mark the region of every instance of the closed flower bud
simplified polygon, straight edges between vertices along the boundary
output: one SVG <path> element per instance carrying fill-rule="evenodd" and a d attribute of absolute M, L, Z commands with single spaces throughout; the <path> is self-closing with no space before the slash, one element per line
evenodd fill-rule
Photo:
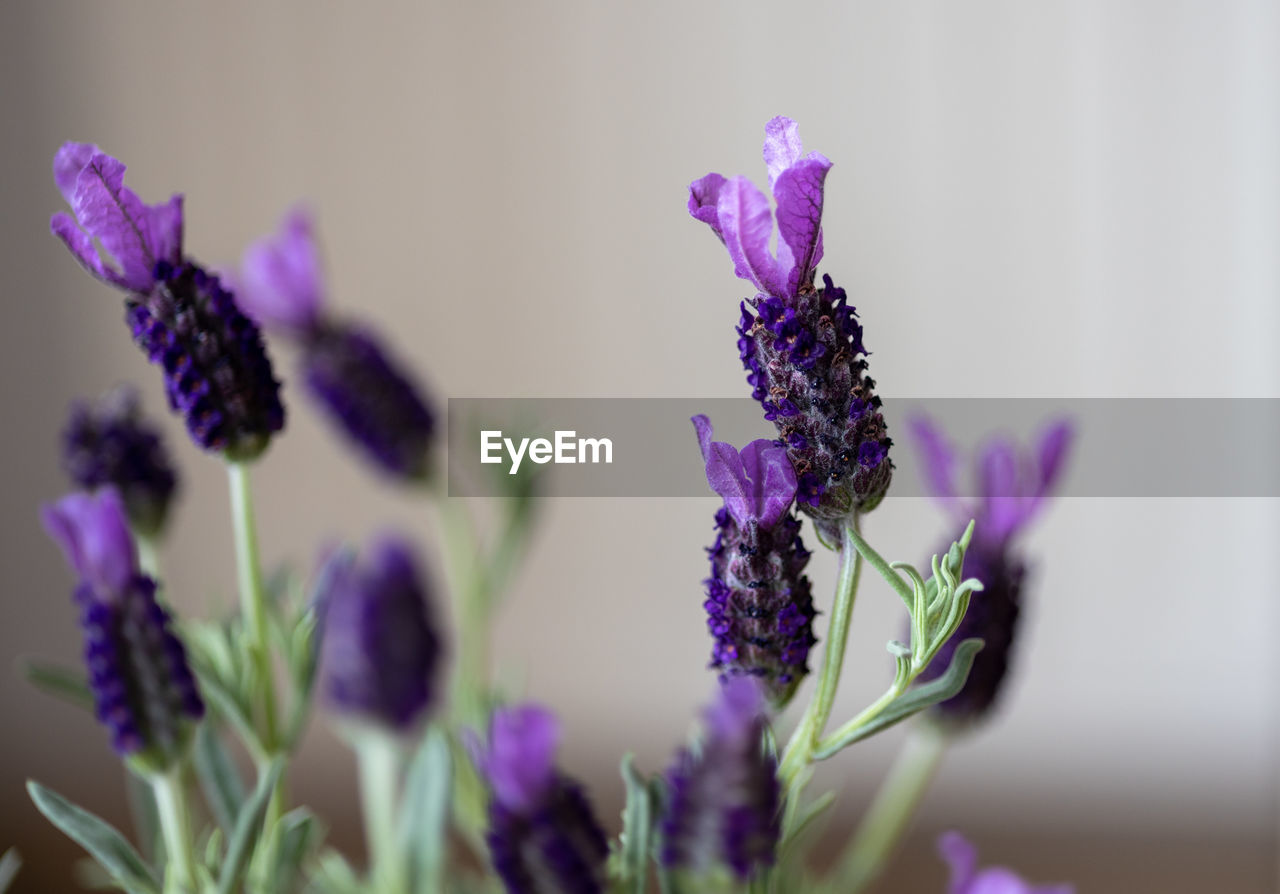
<path fill-rule="evenodd" d="M 766 725 L 762 692 L 755 679 L 738 677 L 727 680 L 705 713 L 705 730 L 698 749 L 682 749 L 667 775 L 669 796 L 662 824 L 662 860 L 665 866 L 703 872 L 718 866 L 728 867 L 740 879 L 747 879 L 759 868 L 772 864 L 780 830 L 780 800 L 776 759 L 764 750 L 763 737 Z"/>
<path fill-rule="evenodd" d="M 729 444 L 712 441 L 712 427 L 706 416 L 694 417 L 710 485 L 726 502 L 716 515 L 717 539 L 709 549 L 711 575 L 706 582 L 708 627 L 714 639 L 711 664 L 724 677 L 744 674 L 758 678 L 771 703 L 778 709 L 785 705 L 808 670 L 808 653 L 816 641 L 811 629 L 814 615 L 810 584 L 803 572 L 810 556 L 799 536 L 800 522 L 790 510 L 796 491 L 796 477 L 784 448 L 774 442 L 758 439 L 739 452 Z"/>
<path fill-rule="evenodd" d="M 275 378 L 257 326 L 239 310 L 230 294 L 214 276 L 182 257 L 183 212 L 181 195 L 163 205 L 147 206 L 122 183 L 126 166 L 89 144 L 67 143 L 59 150 L 54 163 L 55 180 L 75 215 L 58 213 L 51 220 L 51 228 L 93 276 L 126 292 L 126 319 L 135 341 L 151 361 L 163 368 L 170 407 L 183 416 L 192 439 L 203 449 L 224 453 L 231 460 L 249 460 L 264 451 L 272 435 L 283 427 L 284 412 Z M 106 263 L 98 251 L 95 238 L 116 266 Z"/>
<path fill-rule="evenodd" d="M 192 723 L 203 716 L 204 708 L 182 644 L 172 630 L 169 613 L 156 602 L 156 582 L 138 572 L 133 541 L 129 534 L 122 501 L 114 490 L 108 489 L 94 496 L 75 494 L 42 511 L 45 527 L 62 548 L 81 581 L 74 595 L 80 607 L 89 682 L 99 720 L 109 729 L 114 749 L 152 769 L 164 769 L 182 754 Z"/>
<path fill-rule="evenodd" d="M 558 721 L 548 710 L 535 705 L 523 705 L 499 710 L 493 714 L 487 745 L 479 748 L 476 761 L 492 792 L 487 838 L 493 865 L 509 894 L 598 894 L 604 890 L 608 842 L 580 785 L 557 770 L 554 760 L 560 737 Z"/>
<path fill-rule="evenodd" d="M 74 408 L 63 436 L 63 468 L 77 488 L 92 492 L 104 487 L 113 487 L 121 494 L 132 529 L 143 536 L 155 536 L 163 527 L 177 482 L 170 457 L 157 430 L 143 418 L 137 391 L 128 387 L 120 387 L 107 394 L 94 405 L 80 404 Z"/>
<path fill-rule="evenodd" d="M 843 291 L 824 275 L 822 289 L 814 286 L 816 268 L 823 255 L 821 222 L 824 183 L 832 163 L 819 153 L 804 155 L 795 122 L 780 116 L 767 124 L 764 156 L 776 205 L 777 255 L 769 247 L 775 217 L 765 196 L 747 178 L 710 174 L 691 184 L 688 207 L 692 217 L 708 224 L 728 249 L 738 276 L 755 284 L 760 293 L 741 305 L 737 347 L 755 397 L 762 405 L 766 419 L 774 422 L 798 476 L 798 503 L 828 530 L 852 513 L 868 511 L 878 505 L 889 485 L 894 467 L 888 455 L 890 443 L 873 380 L 864 375 L 867 365 L 861 326 Z"/>
<path fill-rule="evenodd" d="M 319 690 L 334 712 L 357 721 L 372 723 L 396 731 L 405 731 L 423 716 L 435 696 L 442 649 L 422 574 L 407 543 L 386 536 L 372 545 L 362 563 L 346 552 L 337 554 L 322 571 L 322 587 L 317 596 L 321 627 Z"/>

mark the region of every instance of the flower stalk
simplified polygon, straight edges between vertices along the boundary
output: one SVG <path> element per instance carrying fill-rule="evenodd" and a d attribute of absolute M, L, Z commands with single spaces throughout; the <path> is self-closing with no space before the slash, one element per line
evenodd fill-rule
<path fill-rule="evenodd" d="M 368 875 L 371 888 L 382 894 L 407 894 L 408 886 L 405 860 L 399 846 L 400 837 L 397 822 L 397 795 L 401 787 L 402 753 L 395 737 L 379 730 L 368 730 L 352 736 L 359 768 L 361 800 L 364 820 L 369 868 Z"/>
<path fill-rule="evenodd" d="M 248 466 L 242 462 L 233 461 L 228 463 L 231 503 L 241 610 L 254 669 L 258 679 L 262 713 L 261 741 L 268 756 L 277 748 L 276 708 L 275 688 L 271 670 L 267 623 L 267 609 L 261 571 Z"/>
<path fill-rule="evenodd" d="M 165 882 L 165 891 L 169 894 L 193 894 L 196 890 L 195 861 L 192 846 L 190 815 L 181 762 L 165 772 L 150 774 L 150 781 L 156 804 L 158 821 L 165 845 L 168 869 Z"/>

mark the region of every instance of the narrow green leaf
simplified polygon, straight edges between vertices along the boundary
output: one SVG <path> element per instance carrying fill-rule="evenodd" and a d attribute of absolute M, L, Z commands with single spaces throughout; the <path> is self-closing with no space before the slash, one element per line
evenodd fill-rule
<path fill-rule="evenodd" d="M 248 713 L 237 697 L 230 691 L 215 676 L 203 674 L 197 669 L 197 677 L 201 692 L 218 716 L 228 721 L 255 758 L 263 757 L 265 752 Z"/>
<path fill-rule="evenodd" d="M 126 793 L 135 836 L 140 843 L 143 856 L 151 866 L 158 867 L 163 865 L 163 837 L 161 833 L 153 789 L 151 784 L 135 773 L 131 772 L 126 775 Z"/>
<path fill-rule="evenodd" d="M 84 671 L 79 668 L 71 668 L 35 660 L 21 659 L 20 664 L 23 675 L 36 688 L 47 694 L 80 708 L 94 710 L 94 698 L 89 688 Z"/>
<path fill-rule="evenodd" d="M 824 741 L 814 752 L 815 760 L 825 760 L 852 744 L 884 730 L 937 703 L 952 697 L 960 691 L 966 682 L 976 653 L 982 649 L 984 641 L 978 638 L 970 638 L 963 641 L 958 645 L 947 670 L 943 675 L 928 683 L 911 689 L 889 703 L 883 711 L 867 723 L 839 738 Z"/>
<path fill-rule="evenodd" d="M 219 826 L 229 835 L 233 830 L 242 809 L 245 796 L 244 785 L 239 772 L 212 724 L 203 722 L 197 730 L 193 750 L 193 761 L 205 799 Z"/>
<path fill-rule="evenodd" d="M 255 841 L 258 837 L 264 814 L 272 792 L 283 770 L 283 758 L 277 757 L 272 760 L 265 773 L 261 775 L 251 796 L 243 804 L 234 829 L 229 838 L 227 853 L 218 882 L 218 894 L 232 894 L 242 877 Z"/>
<path fill-rule="evenodd" d="M 410 868 L 413 880 L 413 890 L 432 891 L 441 890 L 446 857 L 447 831 L 453 773 L 449 742 L 444 732 L 433 725 L 427 732 L 410 765 L 406 779 L 399 824 L 402 836 L 401 848 L 411 855 Z"/>
<path fill-rule="evenodd" d="M 120 832 L 97 816 L 70 802 L 58 794 L 34 781 L 29 780 L 26 785 L 30 796 L 41 813 L 63 832 L 79 844 L 130 894 L 159 894 L 158 882 L 141 857 Z"/>
<path fill-rule="evenodd" d="M 22 865 L 20 857 L 16 850 L 10 848 L 0 859 L 0 894 L 4 893 L 11 885 Z"/>
<path fill-rule="evenodd" d="M 323 831 L 320 821 L 307 808 L 297 808 L 282 816 L 279 822 L 279 846 L 276 863 L 269 888 L 271 891 L 286 892 L 293 891 L 300 876 L 303 863 L 309 858 L 322 837 Z"/>
<path fill-rule="evenodd" d="M 625 784 L 626 798 L 623 814 L 623 827 L 620 837 L 621 849 L 621 865 L 623 877 L 630 882 L 629 889 L 634 894 L 644 894 L 648 889 L 647 880 L 651 843 L 653 806 L 652 794 L 647 781 L 634 767 L 634 755 L 628 754 L 622 759 L 621 772 Z"/>

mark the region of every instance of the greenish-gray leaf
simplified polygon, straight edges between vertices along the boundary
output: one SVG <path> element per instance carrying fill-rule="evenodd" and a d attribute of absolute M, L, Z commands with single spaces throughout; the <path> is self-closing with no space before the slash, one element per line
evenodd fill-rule
<path fill-rule="evenodd" d="M 278 855 L 270 890 L 284 892 L 294 891 L 302 866 L 321 839 L 323 831 L 320 821 L 307 808 L 296 808 L 283 816 L 279 822 L 280 834 Z"/>
<path fill-rule="evenodd" d="M 31 684 L 41 691 L 75 706 L 88 710 L 94 710 L 94 699 L 87 682 L 86 676 L 83 670 L 34 660 L 22 659 L 21 664 L 22 673 Z"/>
<path fill-rule="evenodd" d="M 230 836 L 241 812 L 245 796 L 244 785 L 239 772 L 212 724 L 203 722 L 197 730 L 193 751 L 194 764 L 205 799 L 220 827 Z"/>
<path fill-rule="evenodd" d="M 100 818 L 34 781 L 28 781 L 27 788 L 32 800 L 43 815 L 62 831 L 79 844 L 130 894 L 159 894 L 158 882 L 142 858 L 120 832 Z"/>
<path fill-rule="evenodd" d="M 414 890 L 432 891 L 440 889 L 445 862 L 446 828 L 449 812 L 452 781 L 452 763 L 449 743 L 444 731 L 433 725 L 427 732 L 410 765 L 406 780 L 399 824 L 403 838 L 400 846 L 409 853 Z"/>
<path fill-rule="evenodd" d="M 0 894 L 3 894 L 9 888 L 22 865 L 18 852 L 11 848 L 0 859 Z"/>
<path fill-rule="evenodd" d="M 270 796 L 283 770 L 283 759 L 276 756 L 261 776 L 252 794 L 243 804 L 228 843 L 227 854 L 218 881 L 218 894 L 232 894 L 240 880 L 247 865 L 253 842 L 257 837 Z"/>
<path fill-rule="evenodd" d="M 621 762 L 621 774 L 625 784 L 626 798 L 623 814 L 623 828 L 620 836 L 621 876 L 629 882 L 628 890 L 636 894 L 645 894 L 648 888 L 647 879 L 651 845 L 653 806 L 653 793 L 647 780 L 635 768 L 633 754 L 627 754 Z"/>

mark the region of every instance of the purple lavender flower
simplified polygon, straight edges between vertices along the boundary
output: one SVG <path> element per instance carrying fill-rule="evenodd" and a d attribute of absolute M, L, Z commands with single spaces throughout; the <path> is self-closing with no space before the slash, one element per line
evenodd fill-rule
<path fill-rule="evenodd" d="M 956 452 L 930 420 L 920 415 L 909 421 L 910 432 L 923 461 L 927 486 L 959 526 L 975 519 L 974 535 L 965 557 L 964 575 L 981 580 L 984 589 L 974 597 L 960 626 L 919 679 L 922 683 L 940 676 L 948 667 L 957 645 L 967 638 L 981 637 L 986 645 L 976 656 L 965 687 L 955 696 L 929 709 L 934 720 L 949 724 L 961 724 L 983 718 L 999 698 L 1009 665 L 1021 609 L 1026 566 L 1015 541 L 1044 506 L 1063 470 L 1072 438 L 1072 428 L 1066 420 L 1053 423 L 1044 430 L 1034 453 L 1023 453 L 1009 440 L 995 437 L 976 454 L 977 498 L 971 502 L 961 498 L 955 482 Z"/>
<path fill-rule="evenodd" d="M 94 697 L 98 719 L 109 729 L 115 751 L 155 767 L 169 766 L 181 752 L 191 723 L 202 717 L 205 710 L 181 642 L 172 631 L 170 614 L 156 602 L 156 582 L 138 572 L 135 545 L 129 532 L 123 502 L 115 489 L 107 488 L 95 495 L 74 494 L 41 511 L 46 531 L 59 544 L 81 581 L 74 595 L 80 607 L 90 688 Z"/>
<path fill-rule="evenodd" d="M 497 710 L 492 717 L 487 749 L 478 749 L 477 764 L 492 790 L 487 837 L 494 867 L 510 894 L 596 894 L 603 891 L 608 844 L 581 786 L 555 769 L 555 754 L 561 734 L 555 716 L 540 706 L 528 704 Z"/>
<path fill-rule="evenodd" d="M 739 879 L 746 879 L 760 867 L 772 864 L 780 830 L 779 799 L 776 758 L 763 749 L 763 736 L 766 726 L 764 697 L 758 681 L 747 676 L 727 679 L 705 712 L 705 735 L 698 750 L 682 749 L 667 775 L 670 794 L 662 824 L 663 834 L 662 857 L 664 865 L 702 872 L 717 866 L 728 866 Z"/>
<path fill-rule="evenodd" d="M 1074 894 L 1074 887 L 1068 884 L 1034 886 L 1026 882 L 1011 870 L 1003 867 L 991 867 L 977 871 L 977 849 L 959 833 L 953 831 L 940 836 L 937 845 L 939 853 L 950 865 L 951 877 L 947 894 Z"/>
<path fill-rule="evenodd" d="M 246 312 L 265 325 L 288 333 L 301 342 L 303 378 L 312 397 L 358 448 L 380 468 L 399 478 L 422 478 L 427 472 L 428 451 L 435 421 L 413 380 L 370 329 L 328 317 L 324 312 L 325 282 L 311 216 L 302 209 L 293 209 L 285 219 L 278 234 L 256 242 L 246 251 L 241 270 L 239 299 Z"/>
<path fill-rule="evenodd" d="M 825 275 L 821 289 L 813 281 L 823 250 L 821 223 L 824 182 L 832 163 L 819 153 L 804 154 L 796 123 L 779 116 L 766 125 L 764 156 L 777 209 L 777 253 L 770 252 L 774 216 L 764 195 L 744 176 L 728 179 L 714 172 L 691 184 L 688 208 L 694 218 L 708 224 L 728 249 L 737 276 L 754 284 L 760 293 L 742 305 L 738 344 L 747 379 L 768 420 L 775 422 L 797 474 L 800 504 L 818 521 L 833 522 L 874 507 L 884 495 L 892 476 L 891 446 L 872 379 L 864 375 L 867 365 L 861 327 L 844 291 Z"/>
<path fill-rule="evenodd" d="M 131 526 L 142 536 L 155 536 L 163 527 L 177 480 L 170 457 L 161 439 L 159 430 L 143 418 L 138 393 L 132 387 L 122 386 L 106 394 L 94 405 L 82 403 L 75 406 L 63 436 L 63 468 L 77 487 L 90 492 L 110 485 L 117 489 L 123 498 Z"/>
<path fill-rule="evenodd" d="M 182 257 L 183 216 L 181 195 L 174 195 L 166 205 L 147 206 L 122 183 L 126 166 L 89 144 L 66 143 L 54 160 L 54 178 L 76 217 L 61 212 L 54 215 L 50 227 L 91 275 L 126 292 L 126 319 L 135 341 L 151 362 L 163 367 L 170 407 L 183 416 L 192 439 L 203 449 L 225 453 L 232 460 L 248 460 L 260 454 L 285 421 L 278 387 L 257 326 L 237 308 L 233 298 L 216 277 Z M 102 260 L 95 239 L 115 264 Z"/>
<path fill-rule="evenodd" d="M 322 624 L 319 672 L 320 690 L 335 711 L 398 731 L 406 730 L 422 716 L 432 701 L 442 653 L 441 641 L 430 608 L 424 581 L 409 544 L 388 535 L 374 542 L 362 565 L 350 553 L 338 553 L 327 564 L 322 573 L 322 588 L 317 597 Z"/>
<path fill-rule="evenodd" d="M 806 673 L 808 653 L 816 640 L 811 630 L 814 613 L 809 579 L 802 572 L 810 556 L 799 536 L 800 522 L 790 510 L 796 491 L 796 477 L 785 448 L 775 442 L 761 439 L 748 444 L 740 453 L 728 443 L 712 442 L 712 426 L 705 415 L 693 417 L 710 485 L 726 502 L 716 515 L 717 539 L 708 550 L 712 575 L 706 580 L 708 627 L 715 640 L 710 666 L 720 670 L 722 677 L 745 674 L 759 678 L 771 702 L 779 708 L 785 705 Z"/>

